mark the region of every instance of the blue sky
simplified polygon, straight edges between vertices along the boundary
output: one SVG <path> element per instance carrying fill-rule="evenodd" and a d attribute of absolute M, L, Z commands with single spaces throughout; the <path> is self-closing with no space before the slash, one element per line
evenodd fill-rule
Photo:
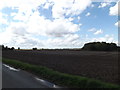
<path fill-rule="evenodd" d="M 53 0 L 39 0 L 35 1 L 33 0 L 29 0 L 23 1 L 25 0 L 19 0 L 17 1 L 13 0 L 9 1 L 5 0 L 0 5 L 0 35 L 1 39 L 0 40 L 0 44 L 2 44 L 10 46 L 14 46 L 15 48 L 19 47 L 24 48 L 31 48 L 35 47 L 40 48 L 80 48 L 86 43 L 91 42 L 98 41 L 102 42 L 103 41 L 111 43 L 112 42 L 118 44 L 118 26 L 119 28 L 118 21 L 118 11 L 117 2 L 93 2 L 90 0 L 83 1 L 79 0 L 63 0 L 59 1 Z"/>

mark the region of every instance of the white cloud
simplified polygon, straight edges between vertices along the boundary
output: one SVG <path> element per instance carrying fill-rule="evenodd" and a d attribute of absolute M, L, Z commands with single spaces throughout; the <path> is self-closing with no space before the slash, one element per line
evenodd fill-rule
<path fill-rule="evenodd" d="M 36 1 L 32 0 L 19 0 L 15 1 L 17 0 L 13 0 L 7 1 L 9 0 L 5 0 L 1 2 L 0 5 L 0 9 L 2 9 L 6 7 L 12 7 L 13 9 L 16 8 L 20 10 L 21 12 L 25 12 L 31 10 L 32 9 L 36 9 L 37 6 L 38 8 L 38 6 L 43 4 L 47 1 L 45 0 L 34 0 Z"/>
<path fill-rule="evenodd" d="M 43 8 L 48 9 L 49 9 L 50 6 L 53 6 L 54 3 L 52 2 L 46 2 Z"/>
<path fill-rule="evenodd" d="M 80 37 L 76 34 L 68 34 L 70 35 L 66 35 L 62 38 L 49 39 L 45 42 L 49 45 L 50 48 L 56 47 L 54 48 L 61 48 L 59 47 L 68 48 L 77 47 L 81 47 L 83 44 L 83 42 L 81 42 Z"/>
<path fill-rule="evenodd" d="M 63 15 L 73 15 L 71 16 L 81 14 L 89 5 L 90 7 L 91 1 L 92 0 L 79 1 L 81 0 L 51 0 L 55 2 L 54 3 L 52 10 L 53 16 L 55 18 L 60 18 L 65 16 Z"/>
<path fill-rule="evenodd" d="M 118 15 L 118 2 L 114 5 L 116 6 L 111 7 L 109 10 L 109 15 Z"/>
<path fill-rule="evenodd" d="M 39 13 L 35 12 L 37 13 L 32 13 L 34 14 L 30 16 L 28 23 L 25 24 L 29 26 L 28 27 L 27 31 L 30 33 L 38 34 L 44 36 L 49 36 L 58 37 L 62 37 L 62 36 L 70 33 L 74 33 L 80 29 L 79 25 L 73 23 L 68 19 L 56 19 L 52 21 L 47 19 L 44 18 L 46 17 L 40 16 L 39 17 Z"/>
<path fill-rule="evenodd" d="M 104 2 L 116 2 L 120 1 L 120 0 L 104 0 Z"/>
<path fill-rule="evenodd" d="M 14 11 L 13 15 L 11 12 L 11 16 L 15 16 L 14 17 L 13 19 L 16 20 L 23 20 L 21 21 L 25 20 L 24 21 L 28 19 L 29 17 L 33 12 L 34 11 L 36 11 L 40 5 L 45 4 L 46 0 L 34 0 L 36 1 L 32 0 L 19 0 L 15 1 L 17 0 L 13 0 L 7 1 L 9 0 L 5 0 L 1 2 L 0 5 L 0 10 L 1 10 L 7 7 L 8 8 L 12 8 L 13 11 L 15 9 L 19 11 L 15 13 Z"/>
<path fill-rule="evenodd" d="M 120 21 L 119 21 L 115 23 L 115 26 L 120 27 Z"/>
<path fill-rule="evenodd" d="M 5 18 L 8 17 L 4 14 L 0 12 L 0 25 L 4 24 L 8 25 L 9 24 L 7 19 Z"/>
<path fill-rule="evenodd" d="M 95 35 L 102 34 L 104 32 L 101 30 L 102 29 L 98 30 L 94 33 Z"/>
<path fill-rule="evenodd" d="M 102 2 L 98 7 L 98 8 L 102 8 L 107 6 L 110 5 L 110 2 Z"/>
<path fill-rule="evenodd" d="M 120 1 L 120 0 L 91 0 L 94 2 L 116 2 Z"/>
<path fill-rule="evenodd" d="M 93 4 L 91 4 L 91 7 L 95 7 L 95 5 Z"/>
<path fill-rule="evenodd" d="M 96 31 L 96 29 L 94 28 L 92 28 L 87 31 L 93 32 L 91 31 Z"/>
<path fill-rule="evenodd" d="M 109 35 L 107 33 L 104 37 L 92 38 L 90 42 L 95 42 L 99 41 L 100 42 L 107 42 L 111 43 L 112 42 L 117 42 L 114 40 L 114 36 L 113 35 Z"/>
<path fill-rule="evenodd" d="M 9 25 L 3 33 L 0 33 L 0 36 L 3 38 L 0 40 L 0 44 L 4 44 L 10 46 L 20 47 L 25 48 L 23 47 L 30 48 L 31 48 L 35 46 L 38 47 L 46 47 L 50 45 L 51 43 L 51 47 L 54 43 L 55 44 L 54 42 L 58 42 L 55 40 L 59 40 L 63 42 L 61 42 L 56 44 L 56 48 L 60 43 L 64 44 L 61 46 L 67 45 L 68 47 L 73 46 L 79 45 L 78 44 L 79 40 L 77 40 L 79 35 L 75 34 L 80 28 L 81 24 L 75 24 L 72 22 L 70 22 L 74 19 L 70 17 L 69 19 L 61 18 L 62 17 L 52 20 L 47 19 L 43 16 L 40 16 L 40 14 L 38 10 L 37 9 L 40 4 L 42 5 L 42 4 L 46 3 L 45 5 L 47 5 L 47 3 L 47 2 L 36 4 L 35 2 L 40 1 L 38 0 L 34 2 L 33 1 L 33 6 L 32 4 L 32 0 L 28 1 L 24 1 L 12 2 L 14 3 L 9 2 L 10 3 L 8 6 L 8 2 L 4 1 L 3 6 L 0 7 L 1 10 L 7 6 L 8 7 L 16 8 L 19 11 L 17 12 L 11 12 L 10 14 L 13 18 L 13 20 L 17 20 L 17 22 L 15 22 L 11 21 Z M 48 39 L 42 40 L 40 37 L 41 37 L 50 38 Z M 47 9 L 51 6 L 49 6 L 46 6 L 42 7 Z M 36 36 L 39 36 L 39 38 L 36 38 Z M 49 40 L 51 40 L 51 42 L 50 44 Z M 54 3 L 56 2 L 55 0 Z M 17 3 L 20 2 L 19 4 Z M 3 39 L 4 37 L 4 41 Z M 24 8 L 26 9 L 23 9 Z M 79 18 L 80 20 L 80 17 Z M 47 43 L 49 44 L 46 44 Z"/>
<path fill-rule="evenodd" d="M 90 16 L 92 14 L 89 12 L 84 16 Z"/>
<path fill-rule="evenodd" d="M 11 12 L 10 14 L 13 18 L 13 20 L 17 20 L 17 22 L 10 20 L 10 22 L 8 25 L 8 20 L 7 18 L 3 18 L 3 16 L 0 16 L 0 21 L 1 21 L 7 24 L 8 26 L 5 30 L 5 31 L 0 33 L 0 44 L 5 44 L 5 45 L 18 47 L 25 48 L 29 48 L 36 47 L 38 48 L 43 47 L 47 48 L 48 47 L 52 48 L 71 47 L 79 47 L 83 45 L 86 41 L 87 40 L 83 40 L 79 37 L 81 36 L 77 34 L 77 31 L 79 31 L 82 24 L 76 24 L 73 22 L 72 21 L 74 20 L 73 16 L 81 14 L 85 9 L 91 5 L 91 0 L 48 0 L 15 0 L 7 1 L 9 0 L 5 0 L 0 3 L 0 10 L 2 10 L 7 7 L 18 10 L 16 11 L 18 12 Z M 54 19 L 52 20 L 48 19 L 43 16 L 40 16 L 41 13 L 38 11 L 39 7 L 39 6 L 45 9 L 49 9 L 50 6 L 52 6 L 52 16 Z M 95 29 L 94 33 L 98 34 L 102 33 L 102 30 L 95 31 L 97 30 Z M 68 16 L 66 15 L 70 16 L 69 19 L 66 19 L 65 16 Z M 80 20 L 81 16 L 76 19 Z M 0 15 L 2 15 L 1 12 Z M 90 14 L 89 12 L 89 14 L 88 17 Z"/>
<path fill-rule="evenodd" d="M 11 26 L 5 29 L 7 30 L 1 33 L 0 34 L 0 38 L 1 36 L 0 40 L 0 44 L 4 44 L 12 47 L 13 45 L 16 49 L 17 47 L 26 48 L 33 48 L 35 46 L 39 47 L 43 46 L 43 45 L 40 40 L 36 39 L 37 38 L 31 37 L 33 36 L 26 31 L 26 26 L 21 23 L 13 23 L 10 25 Z"/>
<path fill-rule="evenodd" d="M 75 18 L 70 18 L 72 17 L 68 18 L 69 21 L 73 21 L 74 19 Z"/>
<path fill-rule="evenodd" d="M 80 20 L 80 16 L 78 16 L 77 19 Z"/>
<path fill-rule="evenodd" d="M 104 33 L 103 32 L 103 30 L 99 29 L 98 31 L 96 28 L 92 28 L 87 31 L 91 32 L 95 32 L 92 34 L 96 35 Z"/>

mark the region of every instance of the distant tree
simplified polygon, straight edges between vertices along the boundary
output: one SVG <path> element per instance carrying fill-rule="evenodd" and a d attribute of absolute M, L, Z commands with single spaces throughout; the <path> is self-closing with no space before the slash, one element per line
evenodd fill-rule
<path fill-rule="evenodd" d="M 20 47 L 18 47 L 18 50 L 20 50 Z"/>
<path fill-rule="evenodd" d="M 120 51 L 120 46 L 118 46 L 117 51 Z"/>
<path fill-rule="evenodd" d="M 0 45 L 2 46 L 2 50 L 6 49 L 5 48 L 4 45 Z"/>
<path fill-rule="evenodd" d="M 11 48 L 10 49 L 10 50 L 14 50 L 14 47 L 13 47 Z"/>
<path fill-rule="evenodd" d="M 2 45 L 2 48 L 4 48 L 4 45 Z"/>
<path fill-rule="evenodd" d="M 110 50 L 117 50 L 117 47 L 116 49 L 117 45 L 114 43 L 110 43 Z"/>
<path fill-rule="evenodd" d="M 4 49 L 7 50 L 9 49 L 7 45 Z"/>
<path fill-rule="evenodd" d="M 33 50 L 37 50 L 37 48 L 33 48 Z"/>

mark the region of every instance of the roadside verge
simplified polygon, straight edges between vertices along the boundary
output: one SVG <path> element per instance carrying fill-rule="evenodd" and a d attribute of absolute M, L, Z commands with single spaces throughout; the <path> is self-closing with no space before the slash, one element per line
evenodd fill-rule
<path fill-rule="evenodd" d="M 15 60 L 10 59 L 2 58 L 2 62 L 6 64 L 10 65 L 16 68 L 21 68 L 19 69 L 25 70 L 29 72 L 34 73 L 36 75 L 41 77 L 42 78 L 54 83 L 54 84 L 65 87 L 74 88 L 120 88 L 120 86 L 114 84 L 106 83 L 101 81 L 88 78 L 74 75 L 64 74 L 66 73 L 61 73 L 57 71 L 53 71 L 52 69 L 47 68 L 43 66 L 34 65 L 26 63 L 25 63 Z"/>

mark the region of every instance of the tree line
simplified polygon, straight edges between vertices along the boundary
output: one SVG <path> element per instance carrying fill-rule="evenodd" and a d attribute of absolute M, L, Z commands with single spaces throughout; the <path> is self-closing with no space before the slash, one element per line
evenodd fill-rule
<path fill-rule="evenodd" d="M 93 51 L 117 51 L 118 50 L 118 46 L 114 43 L 110 43 L 102 42 L 89 42 L 91 43 L 86 43 L 82 48 L 82 50 Z M 119 50 L 120 50 L 120 49 L 119 48 Z"/>
<path fill-rule="evenodd" d="M 120 51 L 120 47 L 118 46 L 114 43 L 98 42 L 91 42 L 84 44 L 84 45 L 81 49 L 77 49 L 78 52 L 78 50 L 89 51 Z M 9 48 L 8 46 L 0 45 L 2 48 L 2 50 L 13 50 L 16 48 L 13 47 Z M 76 50 L 74 49 L 54 49 L 59 51 L 60 50 Z M 32 50 L 39 50 L 36 48 L 32 48 Z M 50 49 L 41 49 L 44 50 L 52 50 Z M 20 50 L 20 47 L 18 47 L 18 50 Z"/>
<path fill-rule="evenodd" d="M 1 45 L 3 51 L 4 50 L 14 50 L 16 48 L 12 47 L 10 48 L 7 46 Z"/>

